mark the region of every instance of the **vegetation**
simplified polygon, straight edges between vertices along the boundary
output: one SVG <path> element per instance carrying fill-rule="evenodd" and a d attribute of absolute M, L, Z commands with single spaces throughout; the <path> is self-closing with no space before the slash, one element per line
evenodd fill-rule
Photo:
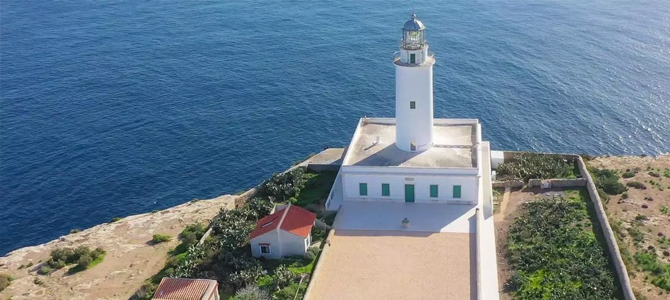
<path fill-rule="evenodd" d="M 0 273 L 0 292 L 4 290 L 10 285 L 12 280 L 14 280 L 14 278 L 10 275 L 2 273 Z"/>
<path fill-rule="evenodd" d="M 309 247 L 311 248 L 308 248 L 304 256 L 305 261 L 309 262 L 314 261 L 317 257 L 320 251 L 318 248 L 314 247 Z"/>
<path fill-rule="evenodd" d="M 651 283 L 667 291 L 670 291 L 670 264 L 664 263 L 659 260 L 653 248 L 647 251 L 639 250 L 634 256 L 639 268 L 647 272 L 650 272 L 652 277 Z"/>
<path fill-rule="evenodd" d="M 74 234 L 82 231 L 80 230 L 82 229 L 78 229 L 74 228 L 76 229 L 71 229 L 69 233 L 70 234 Z"/>
<path fill-rule="evenodd" d="M 616 195 L 624 193 L 626 190 L 625 186 L 618 181 L 619 177 L 614 171 L 607 169 L 601 169 L 593 168 L 589 170 L 593 176 L 594 182 L 597 188 L 610 195 Z"/>
<path fill-rule="evenodd" d="M 111 219 L 110 222 L 111 223 L 113 223 L 121 220 L 123 218 L 119 217 L 115 217 Z"/>
<path fill-rule="evenodd" d="M 637 181 L 632 181 L 627 183 L 627 186 L 630 187 L 643 190 L 647 188 L 645 184 Z"/>
<path fill-rule="evenodd" d="M 172 240 L 172 237 L 167 235 L 159 234 L 154 234 L 152 238 L 152 242 L 155 244 L 158 244 L 163 242 L 167 242 Z"/>
<path fill-rule="evenodd" d="M 625 178 L 631 178 L 635 176 L 636 174 L 637 173 L 631 170 L 628 170 L 622 174 L 622 177 Z"/>
<path fill-rule="evenodd" d="M 78 272 L 91 268 L 103 261 L 106 253 L 102 248 L 98 248 L 91 250 L 85 246 L 80 246 L 76 248 L 56 248 L 51 253 L 51 258 L 42 266 L 38 272 L 39 274 L 46 275 L 54 271 L 62 268 L 68 265 L 75 264 L 77 265 L 68 271 L 70 274 Z"/>
<path fill-rule="evenodd" d="M 502 180 L 520 179 L 526 182 L 530 179 L 572 178 L 576 178 L 575 165 L 573 161 L 568 161 L 559 155 L 553 154 L 521 153 L 515 155 L 511 162 L 500 164 L 497 169 L 497 176 Z"/>
<path fill-rule="evenodd" d="M 198 224 L 187 227 L 180 235 L 182 243 L 173 250 L 170 257 L 161 271 L 153 276 L 136 292 L 134 299 L 150 299 L 162 277 L 203 278 L 216 279 L 220 285 L 220 292 L 226 295 L 234 295 L 235 299 L 292 299 L 300 292 L 304 293 L 306 283 L 299 284 L 300 279 L 311 274 L 319 249 L 310 249 L 305 257 L 277 260 L 256 259 L 252 257 L 248 237 L 255 227 L 256 221 L 269 214 L 273 207 L 273 202 L 281 202 L 288 201 L 300 206 L 310 206 L 326 199 L 337 173 L 322 173 L 306 172 L 304 168 L 296 168 L 291 171 L 276 175 L 263 183 L 255 197 L 249 200 L 244 207 L 231 210 L 222 209 L 210 224 L 212 230 L 211 234 L 200 246 L 197 242 L 206 231 L 206 227 Z M 316 229 L 313 235 L 313 240 L 325 238 L 325 231 Z M 289 293 L 291 298 L 281 298 Z"/>
<path fill-rule="evenodd" d="M 660 208 L 660 212 L 665 215 L 670 215 L 670 207 L 666 206 L 661 206 Z"/>
<path fill-rule="evenodd" d="M 614 299 L 618 294 L 614 272 L 610 269 L 604 246 L 600 243 L 594 233 L 593 224 L 589 218 L 589 209 L 585 200 L 588 196 L 583 190 L 579 193 L 571 191 L 567 198 L 541 199 L 524 204 L 522 213 L 510 228 L 508 239 L 508 259 L 515 272 L 505 287 L 518 299 Z"/>
<path fill-rule="evenodd" d="M 39 285 L 43 285 L 44 283 L 39 277 L 35 277 L 33 281 L 34 284 Z"/>

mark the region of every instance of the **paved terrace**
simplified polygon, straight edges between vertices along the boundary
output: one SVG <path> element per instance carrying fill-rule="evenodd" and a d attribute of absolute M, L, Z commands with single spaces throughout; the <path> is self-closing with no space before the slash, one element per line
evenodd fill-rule
<path fill-rule="evenodd" d="M 392 166 L 446 168 L 471 168 L 476 167 L 476 147 L 472 147 L 478 142 L 477 121 L 473 120 L 469 123 L 464 123 L 463 120 L 435 119 L 433 132 L 434 136 L 434 146 L 425 151 L 416 153 L 402 151 L 395 146 L 395 119 L 362 119 L 353 140 L 343 165 L 368 166 Z"/>
<path fill-rule="evenodd" d="M 349 202 L 341 208 L 334 225 L 335 233 L 331 238 L 328 252 L 320 258 L 320 271 L 312 279 L 312 287 L 308 299 L 363 299 L 367 300 L 385 299 L 476 299 L 477 272 L 475 225 L 476 205 L 443 205 L 411 203 Z M 402 218 L 408 218 L 411 225 L 407 228 L 401 228 Z"/>

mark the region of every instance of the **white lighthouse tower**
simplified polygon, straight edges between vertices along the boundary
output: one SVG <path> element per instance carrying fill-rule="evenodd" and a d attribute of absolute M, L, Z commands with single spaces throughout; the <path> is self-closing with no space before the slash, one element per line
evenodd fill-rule
<path fill-rule="evenodd" d="M 403 151 L 415 152 L 427 150 L 433 145 L 433 66 L 435 60 L 432 54 L 428 52 L 428 45 L 425 39 L 425 27 L 421 21 L 413 13 L 410 20 L 405 23 L 402 29 L 403 37 L 400 46 L 400 50 L 394 59 L 396 74 L 396 146 Z"/>

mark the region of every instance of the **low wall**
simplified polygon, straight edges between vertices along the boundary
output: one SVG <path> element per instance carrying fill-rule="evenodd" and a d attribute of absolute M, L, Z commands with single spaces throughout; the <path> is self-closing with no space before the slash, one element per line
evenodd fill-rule
<path fill-rule="evenodd" d="M 615 236 L 608 221 L 608 219 L 596 187 L 592 178 L 588 171 L 582 158 L 578 157 L 577 161 L 579 169 L 583 177 L 587 179 L 587 184 L 586 186 L 591 200 L 594 204 L 595 211 L 601 226 L 606 243 L 615 268 L 624 297 L 627 300 L 633 300 L 635 299 L 626 267 L 621 256 Z"/>
<path fill-rule="evenodd" d="M 582 187 L 587 186 L 587 180 L 584 178 L 577 178 L 575 179 L 550 179 L 546 180 L 534 179 L 530 179 L 527 185 L 530 188 L 541 187 L 543 182 L 549 182 L 551 188 L 559 188 L 578 187 Z"/>
<path fill-rule="evenodd" d="M 310 163 L 307 165 L 307 169 L 317 172 L 332 171 L 339 171 L 341 164 L 326 164 Z"/>
<path fill-rule="evenodd" d="M 492 187 L 495 188 L 504 188 L 508 187 L 515 188 L 521 188 L 525 185 L 523 181 L 519 180 L 511 180 L 507 181 L 495 181 L 492 183 Z"/>

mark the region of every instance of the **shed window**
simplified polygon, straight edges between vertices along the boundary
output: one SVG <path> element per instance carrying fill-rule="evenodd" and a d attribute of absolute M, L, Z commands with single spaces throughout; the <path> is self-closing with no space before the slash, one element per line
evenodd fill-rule
<path fill-rule="evenodd" d="M 438 185 L 430 185 L 430 197 L 433 198 L 437 198 L 438 196 Z"/>
<path fill-rule="evenodd" d="M 454 185 L 453 188 L 453 198 L 461 198 L 461 186 L 459 185 Z"/>
<path fill-rule="evenodd" d="M 390 196 L 390 184 L 386 183 L 382 183 L 381 190 L 382 188 L 382 196 Z"/>
<path fill-rule="evenodd" d="M 271 254 L 270 244 L 261 244 L 260 246 L 259 244 L 261 254 Z"/>
<path fill-rule="evenodd" d="M 410 101 L 410 109 L 415 109 L 416 107 L 416 102 L 414 101 Z"/>
<path fill-rule="evenodd" d="M 367 196 L 367 183 L 359 183 L 359 195 L 362 196 Z"/>

